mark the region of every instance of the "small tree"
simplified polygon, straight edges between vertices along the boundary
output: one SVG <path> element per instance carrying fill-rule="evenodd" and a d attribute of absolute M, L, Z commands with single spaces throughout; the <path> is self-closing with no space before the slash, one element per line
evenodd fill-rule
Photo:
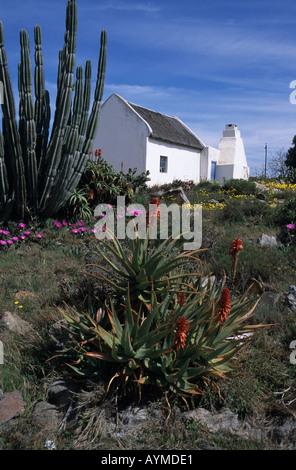
<path fill-rule="evenodd" d="M 270 177 L 280 180 L 288 178 L 289 174 L 289 167 L 286 165 L 287 153 L 284 148 L 278 150 L 274 153 L 271 156 L 268 163 L 268 172 Z"/>
<path fill-rule="evenodd" d="M 296 182 L 296 135 L 295 135 L 292 142 L 293 146 L 289 148 L 288 153 L 287 151 L 285 163 L 288 168 L 289 172 L 289 177 L 292 181 L 293 183 Z"/>

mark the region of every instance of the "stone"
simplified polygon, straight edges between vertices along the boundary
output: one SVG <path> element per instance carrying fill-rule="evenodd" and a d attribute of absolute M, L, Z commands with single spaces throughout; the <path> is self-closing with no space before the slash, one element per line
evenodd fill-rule
<path fill-rule="evenodd" d="M 34 408 L 32 415 L 32 423 L 40 427 L 44 430 L 49 431 L 57 431 L 63 419 L 63 413 L 54 405 L 47 402 L 42 401 L 37 403 Z"/>
<path fill-rule="evenodd" d="M 267 307 L 271 307 L 271 308 L 275 305 L 280 301 L 281 301 L 283 297 L 283 293 L 277 292 L 264 291 L 260 299 L 260 304 L 264 304 Z"/>
<path fill-rule="evenodd" d="M 23 401 L 21 393 L 17 390 L 14 391 L 0 394 L 0 426 L 8 422 L 14 418 L 21 416 L 25 409 L 25 402 Z"/>
<path fill-rule="evenodd" d="M 186 204 L 190 204 L 190 202 L 185 194 L 185 193 L 182 187 L 177 187 L 179 188 L 174 188 L 167 191 L 162 195 L 167 196 L 174 196 L 178 205 Z"/>
<path fill-rule="evenodd" d="M 248 423 L 244 421 L 240 421 L 237 414 L 233 412 L 228 408 L 224 408 L 219 412 L 214 413 L 210 411 L 200 407 L 198 408 L 184 413 L 184 418 L 198 422 L 204 425 L 212 432 L 217 432 L 223 430 L 228 432 L 234 434 L 247 438 L 262 439 L 262 433 L 260 429 L 253 429 Z"/>
<path fill-rule="evenodd" d="M 50 327 L 48 331 L 48 335 L 50 339 L 55 345 L 56 349 L 64 349 L 64 347 L 69 338 L 69 333 L 67 329 L 69 325 L 67 321 L 65 319 L 61 319 L 61 320 L 55 323 Z"/>
<path fill-rule="evenodd" d="M 115 436 L 121 438 L 127 436 L 139 435 L 144 428 L 146 423 L 150 420 L 154 420 L 159 423 L 160 423 L 163 418 L 161 411 L 156 409 L 148 408 L 140 406 L 128 406 L 127 408 L 118 413 L 118 422 L 110 425 L 111 433 Z"/>
<path fill-rule="evenodd" d="M 2 314 L 2 315 L 0 319 L 0 327 L 3 327 L 14 333 L 25 334 L 32 331 L 32 326 L 27 322 L 22 319 L 17 315 L 13 315 L 11 312 L 7 311 Z"/>
<path fill-rule="evenodd" d="M 296 313 L 296 287 L 295 285 L 291 285 L 288 293 L 285 300 L 285 304 L 289 307 L 292 312 Z"/>
<path fill-rule="evenodd" d="M 278 245 L 278 244 L 277 240 L 275 236 L 271 236 L 264 234 L 263 233 L 259 239 L 258 238 L 258 243 L 262 246 L 266 246 L 273 247 Z"/>
<path fill-rule="evenodd" d="M 75 402 L 75 394 L 77 395 L 79 391 L 79 388 L 76 383 L 68 379 L 63 378 L 59 378 L 50 383 L 47 389 L 47 399 L 49 403 L 53 404 L 59 408 L 69 407 L 70 403 Z"/>
<path fill-rule="evenodd" d="M 212 199 L 208 201 L 208 205 L 209 204 L 219 205 L 220 203 L 218 200 Z"/>

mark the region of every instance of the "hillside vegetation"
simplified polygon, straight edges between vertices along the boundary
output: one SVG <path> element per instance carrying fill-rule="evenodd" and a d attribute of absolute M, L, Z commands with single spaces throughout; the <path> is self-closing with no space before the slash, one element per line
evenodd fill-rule
<path fill-rule="evenodd" d="M 131 272 L 125 293 L 130 289 L 130 302 L 123 305 L 121 272 L 117 271 L 117 278 L 111 274 L 109 261 L 120 264 L 125 256 L 134 263 L 126 242 L 122 242 L 122 259 L 109 257 L 107 246 L 98 253 L 95 235 L 95 220 L 88 210 L 84 219 L 78 199 L 55 219 L 40 220 L 35 217 L 25 223 L 11 222 L 1 228 L 0 339 L 4 348 L 4 364 L 0 366 L 0 387 L 5 394 L 18 389 L 26 405 L 24 413 L 7 427 L 0 427 L 0 449 L 44 449 L 46 439 L 51 438 L 58 449 L 250 449 L 278 448 L 276 443 L 257 441 L 232 435 L 226 432 L 209 432 L 206 427 L 180 418 L 180 413 L 202 407 L 210 411 L 228 408 L 242 419 L 263 427 L 268 426 L 274 417 L 296 417 L 296 365 L 291 362 L 291 342 L 296 340 L 296 313 L 287 300 L 290 287 L 296 284 L 296 240 L 294 227 L 296 223 L 296 186 L 267 180 L 230 181 L 222 185 L 206 182 L 195 185 L 191 182 L 177 181 L 167 187 L 146 188 L 143 174 L 139 191 L 135 185 L 130 193 L 128 203 L 142 204 L 147 210 L 152 199 L 158 196 L 159 202 L 172 203 L 175 196 L 160 195 L 160 191 L 182 186 L 192 208 L 197 204 L 202 204 L 202 245 L 193 266 L 189 265 L 176 289 L 188 296 L 189 287 L 198 291 L 195 301 L 199 317 L 185 310 L 179 296 L 177 310 L 168 303 L 153 320 L 158 336 L 155 341 L 167 348 L 168 335 L 162 340 L 162 333 L 169 323 L 171 313 L 184 320 L 182 335 L 175 329 L 168 334 L 176 340 L 170 350 L 185 364 L 185 343 L 190 335 L 203 334 L 206 345 L 213 334 L 229 326 L 229 331 L 241 332 L 245 329 L 253 332 L 242 349 L 235 343 L 234 369 L 227 371 L 210 366 L 193 382 L 186 374 L 186 368 L 175 370 L 183 380 L 171 382 L 169 372 L 165 372 L 161 380 L 156 365 L 150 368 L 147 379 L 141 375 L 144 369 L 138 358 L 123 363 L 126 351 L 136 345 L 135 311 L 145 321 L 152 307 L 147 285 L 142 292 L 143 278 L 134 280 Z M 37 402 L 46 401 L 48 385 L 60 376 L 72 380 L 80 389 L 81 414 L 75 425 L 50 435 L 31 420 Z M 138 437 L 111 435 L 103 424 L 111 409 L 143 405 L 155 408 L 165 419 L 160 429 L 147 422 Z M 202 329 L 209 302 L 216 309 L 223 289 L 228 287 L 233 301 L 237 302 L 237 324 L 231 323 L 231 313 L 226 315 L 226 322 L 213 325 L 208 332 L 200 333 L 201 329 L 190 330 L 195 320 Z M 68 347 L 56 348 L 49 335 L 50 328 L 63 318 L 71 322 L 73 343 Z M 196 275 L 196 261 L 204 267 L 203 276 L 210 280 L 207 297 L 201 296 L 195 284 L 190 284 L 190 275 Z M 7 317 L 7 312 L 26 326 L 25 331 L 9 329 L 3 320 Z M 164 299 L 158 300 L 164 286 L 161 273 L 158 278 L 154 271 L 155 302 L 163 306 Z M 233 280 L 234 257 L 229 252 L 234 240 L 240 240 L 243 247 L 239 252 Z M 250 315 L 240 317 L 239 309 L 244 307 L 245 291 L 251 301 L 248 308 L 257 305 Z M 120 323 L 128 329 L 124 340 L 120 335 L 116 354 L 110 338 L 120 334 Z M 171 258 L 163 272 L 172 280 L 175 269 Z M 97 278 L 89 265 L 99 265 L 105 269 Z M 163 365 L 172 372 L 177 363 L 172 358 L 172 363 Z M 204 361 L 221 360 L 221 356 L 205 356 Z M 175 257 L 182 251 L 178 243 L 174 248 Z M 151 356 L 149 364 L 156 360 L 157 347 Z M 147 350 L 155 343 L 145 338 Z M 82 204 L 93 203 L 88 194 Z M 149 249 L 157 249 L 159 242 L 155 241 Z M 113 318 L 114 331 L 107 321 Z M 140 256 L 152 256 L 149 250 Z M 107 361 L 107 373 L 101 363 Z"/>

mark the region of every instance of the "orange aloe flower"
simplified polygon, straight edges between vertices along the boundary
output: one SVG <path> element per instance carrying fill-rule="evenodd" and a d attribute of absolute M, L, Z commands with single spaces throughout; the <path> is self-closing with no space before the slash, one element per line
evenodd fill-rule
<path fill-rule="evenodd" d="M 220 325 L 222 325 L 228 317 L 230 313 L 230 292 L 228 288 L 224 287 L 222 291 L 220 300 L 218 305 L 219 309 L 217 315 Z"/>
<path fill-rule="evenodd" d="M 94 198 L 94 190 L 90 190 L 89 196 L 92 201 Z"/>
<path fill-rule="evenodd" d="M 230 254 L 234 255 L 242 250 L 243 250 L 243 245 L 242 240 L 241 240 L 238 238 L 235 239 L 234 239 L 230 248 Z"/>
<path fill-rule="evenodd" d="M 183 316 L 184 317 L 179 317 L 176 323 L 176 329 L 174 345 L 176 347 L 176 351 L 185 347 L 186 340 L 187 338 L 187 334 L 189 326 L 187 321 L 185 317 Z"/>
<path fill-rule="evenodd" d="M 151 214 L 150 215 L 149 211 L 147 212 L 146 221 L 146 222 L 149 227 L 149 222 L 150 222 L 152 218 L 156 216 L 157 219 L 161 218 L 160 217 L 160 213 L 158 208 L 160 204 L 159 201 L 160 200 L 156 197 L 152 198 L 150 203 L 152 206 L 152 204 L 157 206 L 156 211 L 155 208 Z"/>

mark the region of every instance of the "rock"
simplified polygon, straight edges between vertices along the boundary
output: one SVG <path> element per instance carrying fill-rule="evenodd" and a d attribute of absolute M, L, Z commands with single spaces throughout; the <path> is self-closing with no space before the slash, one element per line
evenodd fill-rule
<path fill-rule="evenodd" d="M 59 408 L 69 407 L 70 403 L 75 402 L 75 394 L 78 394 L 79 388 L 74 382 L 63 378 L 59 378 L 50 383 L 47 390 L 47 399 L 49 403 L 53 404 Z"/>
<path fill-rule="evenodd" d="M 13 314 L 7 311 L 6 312 L 5 311 L 0 319 L 0 327 L 3 327 L 14 333 L 25 334 L 32 331 L 32 326 L 27 322 L 22 319 L 17 315 L 13 315 Z"/>
<path fill-rule="evenodd" d="M 212 199 L 208 201 L 208 205 L 209 204 L 219 205 L 220 203 L 220 202 L 214 199 Z"/>
<path fill-rule="evenodd" d="M 213 276 L 206 277 L 202 277 L 202 286 L 201 284 L 202 289 L 205 289 L 209 287 L 212 287 L 216 280 L 216 278 L 213 274 Z"/>
<path fill-rule="evenodd" d="M 224 408 L 219 412 L 212 412 L 202 408 L 199 408 L 183 413 L 185 420 L 192 420 L 200 423 L 206 426 L 209 430 L 209 431 L 214 433 L 222 430 L 247 439 L 252 439 L 260 441 L 265 440 L 276 442 L 284 447 L 296 449 L 296 422 L 295 418 L 291 416 L 279 417 L 275 418 L 273 422 L 269 425 L 269 429 L 262 429 L 251 426 L 248 422 L 239 420 L 237 415 L 228 408 Z"/>
<path fill-rule="evenodd" d="M 262 200 L 266 200 L 266 196 L 262 193 L 258 193 L 256 196 L 257 199 Z"/>
<path fill-rule="evenodd" d="M 186 204 L 190 204 L 190 202 L 185 194 L 185 193 L 182 187 L 177 187 L 179 188 L 174 188 L 164 192 L 163 195 L 166 196 L 174 196 L 178 205 Z"/>
<path fill-rule="evenodd" d="M 284 294 L 279 292 L 276 292 L 264 291 L 260 299 L 260 304 L 264 304 L 266 307 L 270 307 L 271 308 L 281 300 L 283 299 Z"/>
<path fill-rule="evenodd" d="M 50 327 L 48 331 L 48 335 L 50 339 L 55 345 L 56 349 L 63 349 L 65 345 L 69 338 L 69 333 L 67 329 L 69 325 L 67 321 L 65 319 L 61 319 L 61 320 L 57 322 Z"/>
<path fill-rule="evenodd" d="M 1 392 L 0 397 L 0 426 L 8 422 L 14 418 L 21 416 L 25 409 L 25 402 L 23 401 L 21 393 L 17 389 L 16 391 L 5 393 Z"/>
<path fill-rule="evenodd" d="M 58 429 L 63 419 L 64 414 L 60 411 L 54 405 L 47 402 L 42 402 L 37 403 L 34 408 L 31 419 L 32 419 L 32 424 L 36 425 L 49 432 L 49 431 L 56 432 Z"/>
<path fill-rule="evenodd" d="M 163 416 L 160 410 L 138 406 L 128 406 L 127 408 L 121 411 L 118 415 L 118 423 L 110 423 L 111 434 L 117 437 L 131 436 L 136 435 L 138 436 L 143 430 L 147 421 L 152 420 L 159 423 L 163 420 Z"/>
<path fill-rule="evenodd" d="M 290 444 L 294 444 L 295 449 L 296 437 L 296 421 L 294 417 L 291 416 L 285 417 L 276 418 L 271 429 L 271 430 L 267 432 L 267 437 L 273 441 L 285 447 Z"/>
<path fill-rule="evenodd" d="M 286 295 L 285 303 L 290 309 L 292 312 L 296 313 L 296 287 L 295 285 L 291 285 L 287 296 Z"/>
<path fill-rule="evenodd" d="M 208 429 L 212 432 L 217 432 L 223 430 L 227 431 L 231 433 L 246 437 L 250 437 L 251 428 L 249 424 L 243 421 L 239 421 L 238 415 L 234 413 L 228 408 L 224 408 L 218 413 L 213 413 L 201 407 L 191 411 L 183 413 L 186 419 L 191 419 L 196 422 L 200 422 L 201 424 L 206 425 Z M 260 434 L 256 429 L 255 435 Z"/>
<path fill-rule="evenodd" d="M 271 236 L 264 234 L 263 233 L 259 239 L 258 238 L 258 243 L 262 246 L 266 246 L 273 247 L 278 245 L 278 244 L 277 240 L 275 236 Z"/>

